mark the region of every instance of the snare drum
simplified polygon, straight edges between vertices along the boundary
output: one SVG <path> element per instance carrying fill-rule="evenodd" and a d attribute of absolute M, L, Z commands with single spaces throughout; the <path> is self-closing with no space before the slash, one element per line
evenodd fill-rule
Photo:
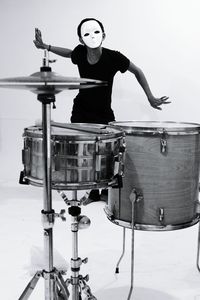
<path fill-rule="evenodd" d="M 116 127 L 98 124 L 89 124 L 73 123 L 73 129 L 69 128 L 70 124 L 66 124 L 68 128 L 63 128 L 51 127 L 51 142 L 52 164 L 52 188 L 66 190 L 81 189 L 104 188 L 108 187 L 114 179 L 115 165 L 115 160 L 119 153 L 120 148 L 123 143 L 124 135 L 122 131 Z M 24 130 L 24 148 L 22 152 L 23 156 L 24 172 L 24 177 L 31 185 L 42 186 L 44 173 L 43 170 L 43 149 L 42 151 L 43 137 L 42 128 L 37 126 L 32 126 Z M 83 131 L 84 127 L 91 128 L 91 132 Z"/>
<path fill-rule="evenodd" d="M 129 121 L 131 122 L 114 122 L 113 124 L 126 132 L 126 143 L 125 168 L 122 189 L 116 189 L 112 188 L 109 193 L 108 205 L 105 210 L 109 219 L 115 223 L 124 227 L 131 228 L 132 216 L 132 204 L 129 198 L 133 188 L 140 196 L 135 204 L 134 219 L 135 228 L 142 230 L 171 230 L 184 228 L 192 225 L 198 222 L 199 218 L 198 208 L 199 204 L 198 198 L 199 192 L 199 174 L 200 152 L 200 139 L 199 137 L 200 125 L 191 123 Z"/>

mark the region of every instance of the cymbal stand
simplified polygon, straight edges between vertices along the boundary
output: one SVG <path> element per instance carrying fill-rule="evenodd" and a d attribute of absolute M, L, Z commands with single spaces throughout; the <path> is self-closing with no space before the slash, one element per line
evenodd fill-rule
<path fill-rule="evenodd" d="M 39 271 L 37 272 L 29 283 L 20 297 L 19 300 L 27 300 L 35 287 L 38 281 L 41 276 L 45 279 L 45 300 L 69 300 L 69 294 L 68 290 L 61 273 L 53 267 L 53 229 L 54 221 L 56 216 L 63 217 L 60 215 L 55 213 L 52 207 L 52 201 L 51 178 L 51 104 L 55 102 L 55 95 L 52 93 L 45 93 L 41 94 L 38 94 L 38 99 L 42 104 L 42 116 L 43 138 L 43 169 L 44 173 L 43 180 L 43 201 L 42 220 L 44 232 L 44 243 L 45 265 L 45 270 Z M 44 64 L 40 71 L 49 72 L 52 70 L 48 66 L 48 60 L 45 59 L 47 55 L 45 52 Z"/>
<path fill-rule="evenodd" d="M 78 255 L 78 230 L 88 228 L 90 225 L 90 220 L 88 217 L 81 215 L 81 210 L 80 206 L 82 203 L 82 199 L 77 200 L 77 190 L 72 190 L 73 200 L 69 200 L 63 191 L 58 191 L 58 192 L 64 200 L 64 202 L 69 206 L 68 212 L 71 216 L 71 221 L 72 243 L 72 247 L 71 270 L 71 278 L 66 280 L 67 286 L 70 284 L 72 285 L 72 300 L 82 300 L 82 291 L 85 295 L 84 300 L 97 300 L 95 296 L 92 293 L 90 287 L 86 283 L 89 279 L 89 275 L 83 276 L 79 274 L 80 268 L 83 262 L 85 265 L 88 261 L 88 257 L 82 260 Z"/>

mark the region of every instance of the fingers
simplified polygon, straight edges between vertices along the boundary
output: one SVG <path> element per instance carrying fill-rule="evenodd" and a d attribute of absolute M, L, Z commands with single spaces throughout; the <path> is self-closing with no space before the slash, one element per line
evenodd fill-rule
<path fill-rule="evenodd" d="M 37 28 L 35 28 L 35 35 L 41 36 L 41 31 Z"/>
<path fill-rule="evenodd" d="M 170 101 L 166 101 L 170 98 L 166 96 L 164 96 L 160 98 L 161 102 L 161 104 L 168 104 L 172 102 Z"/>
<path fill-rule="evenodd" d="M 158 106 L 152 106 L 153 108 L 158 110 L 162 110 L 162 108 Z"/>
<path fill-rule="evenodd" d="M 170 98 L 166 96 L 161 97 L 160 99 L 164 100 L 168 100 Z"/>
<path fill-rule="evenodd" d="M 163 109 L 160 107 L 160 106 L 164 104 L 168 104 L 172 102 L 170 101 L 166 101 L 170 98 L 166 96 L 164 96 L 160 98 L 155 98 L 153 99 L 155 100 L 151 101 L 151 105 L 154 109 L 161 110 Z"/>
<path fill-rule="evenodd" d="M 41 31 L 37 28 L 35 28 L 35 40 L 33 41 L 36 47 L 40 49 L 40 48 L 43 49 L 43 43 Z"/>
<path fill-rule="evenodd" d="M 37 28 L 35 28 L 35 40 L 38 41 L 42 41 L 42 36 L 41 31 Z"/>

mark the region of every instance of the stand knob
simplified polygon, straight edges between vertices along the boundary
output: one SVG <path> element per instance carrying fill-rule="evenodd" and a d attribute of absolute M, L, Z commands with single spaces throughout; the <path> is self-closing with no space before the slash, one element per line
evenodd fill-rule
<path fill-rule="evenodd" d="M 86 258 L 82 260 L 82 263 L 86 264 L 87 262 L 88 264 L 88 258 L 86 256 Z"/>
<path fill-rule="evenodd" d="M 89 281 L 89 275 L 87 273 L 87 275 L 83 277 L 83 280 L 87 282 Z"/>
<path fill-rule="evenodd" d="M 65 214 L 65 210 L 63 209 L 61 209 L 60 213 L 55 213 L 55 217 L 60 217 L 62 221 L 66 221 L 66 219 L 64 215 Z"/>
<path fill-rule="evenodd" d="M 77 219 L 78 223 L 78 229 L 85 229 L 89 227 L 91 223 L 90 219 L 86 216 L 84 215 L 79 215 Z"/>

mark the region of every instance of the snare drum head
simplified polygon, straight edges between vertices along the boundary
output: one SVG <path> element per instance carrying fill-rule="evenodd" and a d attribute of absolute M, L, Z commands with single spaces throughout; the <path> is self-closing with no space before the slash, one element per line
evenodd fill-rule
<path fill-rule="evenodd" d="M 60 140 L 78 140 L 76 141 L 82 140 L 87 141 L 85 140 L 90 140 L 95 141 L 97 138 L 102 139 L 111 139 L 113 138 L 122 136 L 122 130 L 119 128 L 114 126 L 101 124 L 83 123 L 62 123 L 64 124 L 59 123 L 64 126 L 66 125 L 69 128 L 64 128 L 51 126 L 51 136 Z M 39 138 L 42 137 L 42 127 L 38 126 L 31 126 L 25 129 L 25 135 L 27 136 Z M 72 128 L 69 127 L 71 126 Z"/>
<path fill-rule="evenodd" d="M 153 133 L 158 132 L 163 130 L 163 129 L 168 132 L 176 133 L 176 132 L 180 134 L 183 133 L 199 133 L 200 129 L 200 124 L 194 123 L 183 122 L 165 121 L 119 121 L 115 122 L 109 123 L 120 128 L 126 132 L 128 134 L 142 132 Z"/>

